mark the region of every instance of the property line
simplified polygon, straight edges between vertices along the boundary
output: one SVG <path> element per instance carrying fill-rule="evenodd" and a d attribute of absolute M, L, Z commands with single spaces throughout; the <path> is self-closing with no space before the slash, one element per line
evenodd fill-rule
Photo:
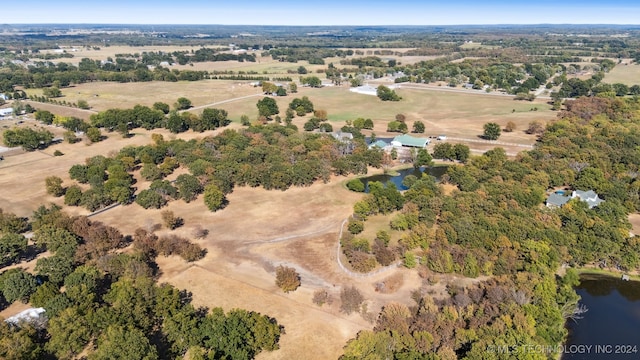
<path fill-rule="evenodd" d="M 193 107 L 179 112 L 187 112 L 201 109 L 221 104 L 232 102 L 249 98 L 259 96 L 263 96 L 263 94 L 251 94 L 253 95 L 248 95 L 240 97 L 224 100 L 208 104 Z"/>

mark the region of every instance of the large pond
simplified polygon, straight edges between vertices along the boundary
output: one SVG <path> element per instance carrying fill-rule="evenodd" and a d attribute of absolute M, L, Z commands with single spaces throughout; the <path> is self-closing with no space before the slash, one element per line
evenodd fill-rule
<path fill-rule="evenodd" d="M 367 183 L 377 181 L 385 184 L 388 182 L 392 182 L 396 186 L 398 190 L 407 190 L 408 188 L 402 184 L 405 177 L 409 175 L 413 175 L 420 179 L 423 172 L 435 177 L 437 181 L 447 172 L 448 166 L 436 166 L 426 168 L 422 167 L 418 169 L 413 168 L 409 168 L 397 171 L 398 174 L 393 176 L 392 175 L 384 174 L 374 175 L 362 178 L 361 179 L 365 186 L 365 192 L 369 193 L 369 187 Z"/>
<path fill-rule="evenodd" d="M 562 360 L 591 359 L 640 359 L 640 282 L 634 281 L 623 281 L 619 278 L 602 275 L 587 274 L 581 276 L 581 283 L 575 290 L 582 298 L 580 303 L 585 305 L 588 310 L 577 322 L 570 320 L 567 325 L 569 336 L 563 352 Z"/>

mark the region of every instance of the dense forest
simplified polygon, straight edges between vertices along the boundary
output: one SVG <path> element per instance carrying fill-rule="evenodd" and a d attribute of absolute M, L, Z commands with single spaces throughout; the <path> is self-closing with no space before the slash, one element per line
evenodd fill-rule
<path fill-rule="evenodd" d="M 349 234 L 343 238 L 343 249 L 354 270 L 369 271 L 368 263 L 389 264 L 390 253 L 403 256 L 405 266 L 414 268 L 428 280 L 431 273 L 457 273 L 469 277 L 488 276 L 492 279 L 467 289 L 449 288 L 450 299 L 440 301 L 416 292 L 414 308 L 391 303 L 380 313 L 375 330 L 362 332 L 345 347 L 345 360 L 371 356 L 385 358 L 477 358 L 486 353 L 487 346 L 513 344 L 557 345 L 565 336 L 564 321 L 575 315 L 577 298 L 571 287 L 578 279 L 572 269 L 563 278 L 555 275 L 561 265 L 576 266 L 595 265 L 629 271 L 640 269 L 640 237 L 630 237 L 628 214 L 640 210 L 640 182 L 638 178 L 640 159 L 640 101 L 636 98 L 587 97 L 568 102 L 556 121 L 549 124 L 533 150 L 521 153 L 511 161 L 500 147 L 468 160 L 467 164 L 451 166 L 443 180 L 457 186 L 450 194 L 444 195 L 441 186 L 431 178 L 413 179 L 410 189 L 402 194 L 392 186 L 374 185 L 370 193 L 354 207 L 354 223 L 361 222 L 349 230 L 357 234 L 367 225 L 366 217 L 378 213 L 392 214 L 389 229 L 402 231 L 395 247 L 390 247 L 389 233 L 381 229 L 375 239 L 366 239 Z M 558 209 L 544 207 L 547 190 L 554 188 L 594 190 L 606 201 L 591 209 L 585 202 L 575 199 Z M 543 358 L 546 354 L 529 354 Z"/>

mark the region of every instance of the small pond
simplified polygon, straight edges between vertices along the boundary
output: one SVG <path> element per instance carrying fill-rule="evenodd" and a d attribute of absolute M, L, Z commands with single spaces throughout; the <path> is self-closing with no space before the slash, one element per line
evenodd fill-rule
<path fill-rule="evenodd" d="M 435 166 L 426 168 L 422 167 L 418 169 L 413 168 L 409 168 L 397 171 L 398 174 L 394 176 L 386 174 L 381 174 L 369 176 L 360 179 L 365 184 L 365 192 L 368 193 L 369 189 L 368 183 L 370 182 L 377 181 L 385 184 L 389 181 L 396 185 L 397 189 L 401 191 L 409 189 L 401 183 L 407 175 L 413 175 L 420 179 L 422 173 L 426 173 L 436 178 L 437 181 L 447 172 L 448 166 Z"/>
<path fill-rule="evenodd" d="M 604 275 L 588 274 L 582 274 L 580 285 L 576 286 L 576 291 L 581 297 L 580 303 L 586 306 L 588 310 L 582 319 L 575 321 L 568 320 L 567 326 L 569 333 L 562 360 L 589 359 L 640 359 L 640 337 L 637 332 L 640 327 L 640 282 L 634 281 L 624 281 L 619 278 Z"/>

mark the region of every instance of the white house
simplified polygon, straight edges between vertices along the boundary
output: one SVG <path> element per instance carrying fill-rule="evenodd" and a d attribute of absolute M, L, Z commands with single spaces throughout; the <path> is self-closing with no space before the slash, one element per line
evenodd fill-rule
<path fill-rule="evenodd" d="M 45 310 L 44 308 L 30 308 L 17 314 L 6 319 L 5 322 L 13 324 L 18 324 L 21 322 L 29 322 L 33 323 L 40 319 L 44 316 Z"/>
<path fill-rule="evenodd" d="M 576 198 L 587 203 L 589 210 L 597 206 L 605 200 L 599 198 L 598 194 L 592 190 L 584 191 L 576 190 L 572 191 L 571 195 L 566 195 L 564 191 L 558 191 L 553 193 L 549 195 L 546 201 L 546 206 L 552 208 L 556 208 L 564 206 L 570 200 Z"/>
<path fill-rule="evenodd" d="M 13 109 L 11 108 L 3 108 L 5 109 L 0 109 L 0 117 L 5 117 L 9 116 L 13 114 Z"/>

